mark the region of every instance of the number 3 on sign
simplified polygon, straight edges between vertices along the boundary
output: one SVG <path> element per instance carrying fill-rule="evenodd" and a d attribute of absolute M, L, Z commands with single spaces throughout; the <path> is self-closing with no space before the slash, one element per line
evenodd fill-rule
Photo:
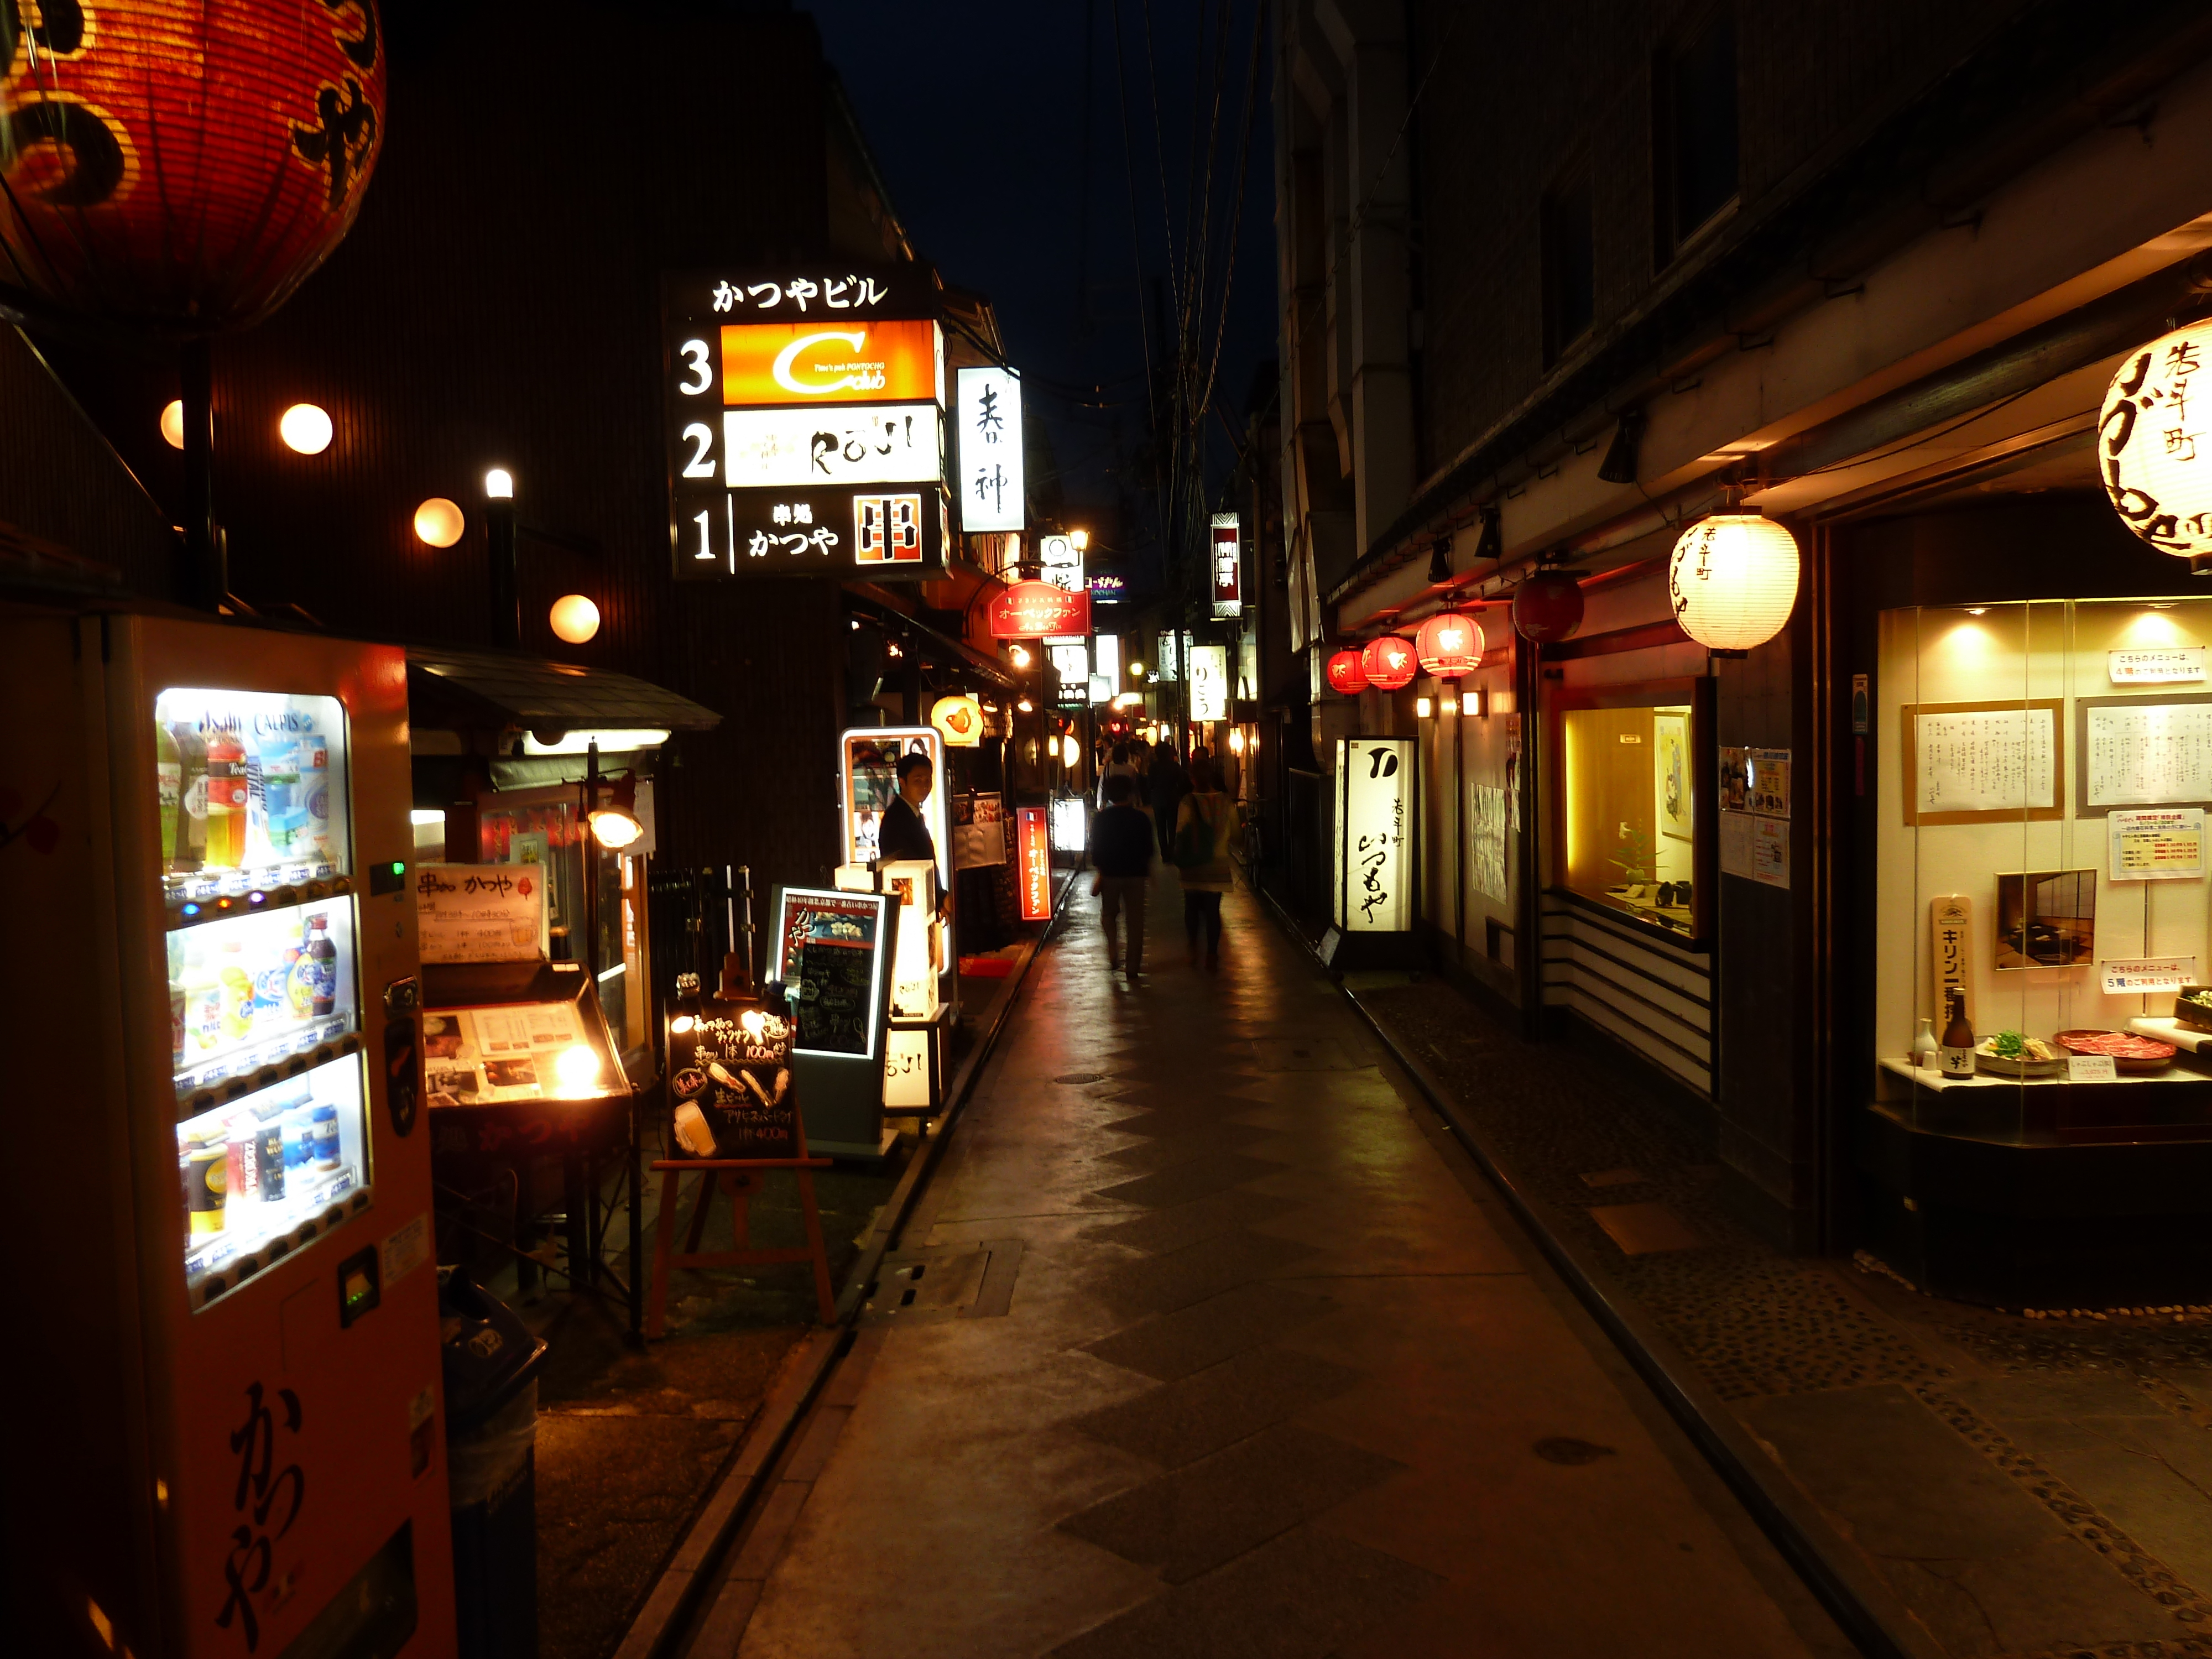
<path fill-rule="evenodd" d="M 687 377 L 678 382 L 678 390 L 685 396 L 698 396 L 707 392 L 713 384 L 709 349 L 705 340 L 696 338 L 685 341 L 678 349 L 687 365 Z"/>

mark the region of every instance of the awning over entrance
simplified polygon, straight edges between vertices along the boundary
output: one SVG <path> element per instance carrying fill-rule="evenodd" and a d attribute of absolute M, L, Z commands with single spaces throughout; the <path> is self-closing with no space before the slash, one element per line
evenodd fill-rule
<path fill-rule="evenodd" d="M 552 733 L 590 730 L 709 731 L 721 721 L 720 714 L 664 688 L 620 672 L 495 652 L 410 646 L 407 653 L 411 725 L 419 729 L 496 732 L 516 727 L 547 742 Z"/>

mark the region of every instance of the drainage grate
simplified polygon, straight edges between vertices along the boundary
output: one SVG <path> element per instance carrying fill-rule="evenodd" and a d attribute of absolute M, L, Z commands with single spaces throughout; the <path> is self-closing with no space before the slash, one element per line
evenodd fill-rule
<path fill-rule="evenodd" d="M 1092 1073 L 1079 1073 L 1057 1076 L 1051 1080 L 1059 1085 L 1085 1085 L 1104 1080 L 1106 1074 Z"/>
<path fill-rule="evenodd" d="M 927 1248 L 887 1255 L 869 1291 L 860 1316 L 864 1322 L 914 1323 L 954 1318 L 999 1317 L 1008 1313 L 1023 1249 L 1021 1241 L 988 1241 L 981 1244 Z"/>

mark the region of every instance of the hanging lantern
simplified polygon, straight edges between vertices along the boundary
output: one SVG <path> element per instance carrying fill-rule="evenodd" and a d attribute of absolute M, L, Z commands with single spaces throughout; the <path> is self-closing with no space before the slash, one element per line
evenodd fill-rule
<path fill-rule="evenodd" d="M 1552 569 L 1538 571 L 1520 584 L 1512 596 L 1510 615 L 1513 626 L 1522 637 L 1538 644 L 1559 642 L 1570 638 L 1578 630 L 1584 616 L 1585 599 L 1577 579 L 1565 570 Z"/>
<path fill-rule="evenodd" d="M 2194 375 L 2212 361 L 2212 319 L 2174 331 L 2127 355 L 2107 390 L 2099 419 L 2097 452 L 2100 476 L 2112 506 L 2132 533 L 2164 552 L 2190 559 L 2192 574 L 2212 574 L 2212 440 L 2203 440 L 2184 416 Z"/>
<path fill-rule="evenodd" d="M 202 333 L 251 324 L 276 308 L 330 252 L 351 226 L 382 143 L 386 70 L 374 0 L 232 0 L 180 7 L 163 0 L 109 0 L 98 7 L 45 4 L 32 27 L 0 30 L 13 56 L 0 86 L 0 245 L 8 259 L 5 280 L 70 312 Z"/>
<path fill-rule="evenodd" d="M 951 746 L 977 747 L 981 743 L 984 725 L 982 709 L 976 697 L 964 694 L 954 694 L 939 697 L 933 706 L 929 720 Z"/>
<path fill-rule="evenodd" d="M 1418 631 L 1413 647 L 1421 670 L 1433 678 L 1447 680 L 1460 678 L 1480 666 L 1486 643 L 1480 624 L 1474 617 L 1446 611 L 1427 619 Z"/>
<path fill-rule="evenodd" d="M 1369 683 L 1377 689 L 1393 692 L 1410 684 L 1416 673 L 1417 661 L 1414 651 L 1407 641 L 1394 634 L 1385 634 L 1369 642 L 1362 652 L 1361 665 Z"/>
<path fill-rule="evenodd" d="M 1785 527 L 1755 513 L 1717 513 L 1691 527 L 1677 542 L 1669 562 L 1669 594 L 1676 620 L 1691 639 L 1717 653 L 1741 654 L 1775 636 L 1787 623 L 1794 607 L 1799 580 L 1799 554 L 1795 538 Z"/>
<path fill-rule="evenodd" d="M 1360 652 L 1346 648 L 1330 656 L 1325 666 L 1325 677 L 1331 689 L 1340 695 L 1355 696 L 1366 688 L 1368 682 Z"/>

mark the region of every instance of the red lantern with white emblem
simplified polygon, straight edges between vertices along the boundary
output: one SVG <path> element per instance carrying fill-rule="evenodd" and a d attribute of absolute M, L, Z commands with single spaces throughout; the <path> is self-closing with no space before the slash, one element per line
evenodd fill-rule
<path fill-rule="evenodd" d="M 1480 666 L 1486 643 L 1480 623 L 1474 617 L 1446 611 L 1427 619 L 1417 632 L 1414 647 L 1421 671 L 1441 680 L 1456 680 Z"/>
<path fill-rule="evenodd" d="M 1328 659 L 1325 667 L 1325 676 L 1331 689 L 1340 695 L 1354 696 L 1367 688 L 1368 682 L 1359 651 L 1347 649 L 1336 652 Z"/>
<path fill-rule="evenodd" d="M 1369 642 L 1362 652 L 1362 666 L 1369 683 L 1382 690 L 1395 691 L 1409 684 L 1414 677 L 1418 662 L 1413 647 L 1399 635 L 1385 634 Z"/>
<path fill-rule="evenodd" d="M 1584 617 L 1585 599 L 1577 580 L 1567 571 L 1554 569 L 1536 572 L 1518 586 L 1512 599 L 1510 614 L 1514 627 L 1524 638 L 1537 643 L 1559 642 L 1574 635 Z"/>
<path fill-rule="evenodd" d="M 0 243 L 8 260 L 2 280 L 64 309 L 109 320 L 202 334 L 252 323 L 276 307 L 339 242 L 353 222 L 381 144 L 386 73 L 374 0 L 123 0 L 21 8 L 0 4 L 0 50 L 9 53 L 0 84 Z"/>

